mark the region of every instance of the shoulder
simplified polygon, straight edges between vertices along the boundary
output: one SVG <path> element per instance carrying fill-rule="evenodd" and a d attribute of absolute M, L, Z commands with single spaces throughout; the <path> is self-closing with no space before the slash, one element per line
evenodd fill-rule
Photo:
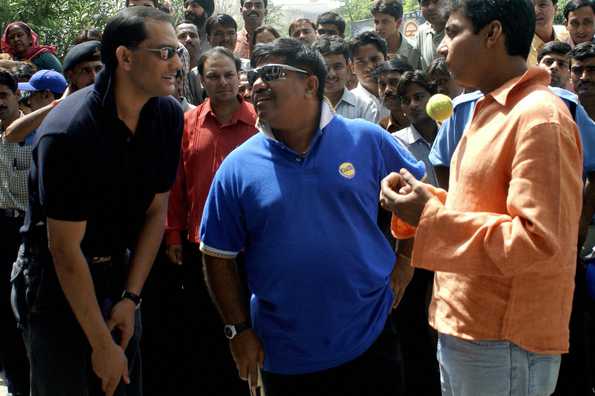
<path fill-rule="evenodd" d="M 469 93 L 465 93 L 458 96 L 453 99 L 453 107 L 460 105 L 467 104 L 465 103 L 475 102 L 484 96 L 482 92 L 478 90 Z"/>
<path fill-rule="evenodd" d="M 546 86 L 536 85 L 528 88 L 526 93 L 515 105 L 510 115 L 519 119 L 517 120 L 528 128 L 543 124 L 563 124 L 574 123 L 568 107 L 559 96 Z"/>
<path fill-rule="evenodd" d="M 392 133 L 392 136 L 398 139 L 403 143 L 405 144 L 405 143 L 408 139 L 409 134 L 410 132 L 409 127 L 407 127 Z"/>
<path fill-rule="evenodd" d="M 170 115 L 180 117 L 182 116 L 183 112 L 182 108 L 180 104 L 176 99 L 171 96 L 164 96 L 160 97 L 154 97 L 154 105 L 159 111 L 163 112 L 167 115 Z"/>
<path fill-rule="evenodd" d="M 359 118 L 352 119 L 346 118 L 340 115 L 336 114 L 328 126 L 328 131 L 336 135 L 344 135 L 345 132 L 356 138 L 361 137 L 373 137 L 373 141 L 379 141 L 387 136 L 391 136 L 379 125 L 363 119 Z"/>

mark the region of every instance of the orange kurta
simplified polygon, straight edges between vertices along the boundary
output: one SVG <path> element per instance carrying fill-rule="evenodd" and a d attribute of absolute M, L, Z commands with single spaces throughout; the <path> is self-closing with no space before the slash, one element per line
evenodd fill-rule
<path fill-rule="evenodd" d="M 545 71 L 532 67 L 527 73 L 508 82 L 479 101 L 470 125 L 460 142 L 451 161 L 449 193 L 439 193 L 427 203 L 416 231 L 411 265 L 436 271 L 433 296 L 429 317 L 430 322 L 439 332 L 471 340 L 508 340 L 529 351 L 539 353 L 558 354 L 568 351 L 568 328 L 574 284 L 578 227 L 582 201 L 582 149 L 577 129 L 565 104 L 547 88 L 549 77 Z M 398 233 L 397 221 L 393 221 L 393 232 Z"/>

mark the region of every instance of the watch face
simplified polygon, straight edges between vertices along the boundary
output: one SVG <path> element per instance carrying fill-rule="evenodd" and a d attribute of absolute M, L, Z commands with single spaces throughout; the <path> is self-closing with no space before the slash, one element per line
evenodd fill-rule
<path fill-rule="evenodd" d="M 224 328 L 224 332 L 225 336 L 229 339 L 231 339 L 235 336 L 236 332 L 234 326 L 228 325 L 227 324 Z"/>

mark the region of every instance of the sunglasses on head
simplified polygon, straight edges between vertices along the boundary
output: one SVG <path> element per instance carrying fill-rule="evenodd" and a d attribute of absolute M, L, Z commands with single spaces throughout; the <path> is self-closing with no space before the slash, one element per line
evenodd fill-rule
<path fill-rule="evenodd" d="M 163 60 L 168 60 L 174 57 L 174 55 L 178 55 L 178 57 L 182 57 L 184 51 L 183 47 L 179 47 L 173 48 L 175 47 L 163 46 L 165 47 L 157 48 L 131 47 L 135 49 L 151 52 L 157 54 Z"/>
<path fill-rule="evenodd" d="M 251 86 L 259 78 L 266 82 L 274 81 L 280 79 L 286 78 L 288 71 L 296 72 L 308 75 L 310 74 L 308 71 L 294 67 L 289 65 L 279 64 L 268 64 L 247 72 L 247 77 Z"/>

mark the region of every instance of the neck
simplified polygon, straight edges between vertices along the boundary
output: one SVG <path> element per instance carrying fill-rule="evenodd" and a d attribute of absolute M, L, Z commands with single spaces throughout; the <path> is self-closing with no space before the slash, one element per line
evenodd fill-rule
<path fill-rule="evenodd" d="M 499 73 L 487 74 L 484 77 L 481 84 L 478 88 L 485 94 L 490 92 L 500 87 L 509 80 L 522 75 L 527 71 L 527 65 L 525 60 L 521 57 L 515 56 L 517 57 L 509 57 L 501 62 L 495 62 L 493 63 L 502 65 L 499 69 Z"/>
<path fill-rule="evenodd" d="M 191 54 L 189 62 L 189 69 L 191 70 L 195 67 L 197 67 L 198 63 L 198 56 L 192 56 Z"/>
<path fill-rule="evenodd" d="M 421 122 L 413 124 L 415 128 L 426 141 L 431 144 L 433 143 L 437 134 L 438 129 L 436 124 L 433 120 L 429 118 Z"/>
<path fill-rule="evenodd" d="M 12 123 L 20 117 L 20 110 L 17 109 L 17 110 L 10 115 L 6 118 L 4 119 L 0 119 L 0 125 L 2 128 L 2 130 L 6 130 Z"/>
<path fill-rule="evenodd" d="M 373 86 L 369 85 L 364 85 L 362 82 L 362 86 L 369 92 L 373 95 L 378 98 L 378 86 L 376 85 Z"/>
<path fill-rule="evenodd" d="M 291 149 L 296 152 L 304 155 L 310 147 L 311 142 L 319 126 L 321 110 L 321 103 L 318 101 L 313 101 L 308 104 L 301 114 L 306 114 L 300 116 L 293 122 L 286 122 L 287 127 L 282 130 L 274 129 L 274 133 L 277 139 L 281 141 Z"/>
<path fill-rule="evenodd" d="M 554 32 L 553 27 L 554 26 L 550 25 L 549 26 L 545 26 L 542 28 L 536 28 L 535 32 L 542 41 L 547 43 L 547 42 L 551 41 L 554 37 Z"/>
<path fill-rule="evenodd" d="M 333 106 L 334 108 L 338 104 L 344 93 L 344 88 L 341 90 L 333 92 L 325 93 L 325 95 L 329 100 Z"/>
<path fill-rule="evenodd" d="M 247 31 L 248 35 L 248 39 L 251 40 L 252 35 L 254 31 L 258 26 L 251 26 L 245 25 L 245 30 Z"/>
<path fill-rule="evenodd" d="M 150 98 L 147 94 L 141 91 L 133 85 L 131 81 L 123 75 L 119 68 L 115 73 L 112 82 L 114 85 L 114 93 L 118 118 L 125 123 L 129 130 L 134 134 L 137 126 L 141 110 Z"/>
<path fill-rule="evenodd" d="M 399 49 L 401 45 L 402 39 L 401 33 L 398 31 L 393 34 L 387 39 L 388 51 L 390 53 L 396 53 L 398 49 Z"/>
<path fill-rule="evenodd" d="M 232 100 L 219 102 L 215 100 L 211 99 L 211 107 L 218 121 L 222 124 L 228 123 L 233 117 L 233 114 L 237 111 L 240 106 L 240 102 L 236 97 Z"/>
<path fill-rule="evenodd" d="M 589 116 L 592 120 L 595 120 L 595 95 L 590 95 L 586 97 L 579 97 L 580 104 L 584 107 L 587 112 Z"/>

